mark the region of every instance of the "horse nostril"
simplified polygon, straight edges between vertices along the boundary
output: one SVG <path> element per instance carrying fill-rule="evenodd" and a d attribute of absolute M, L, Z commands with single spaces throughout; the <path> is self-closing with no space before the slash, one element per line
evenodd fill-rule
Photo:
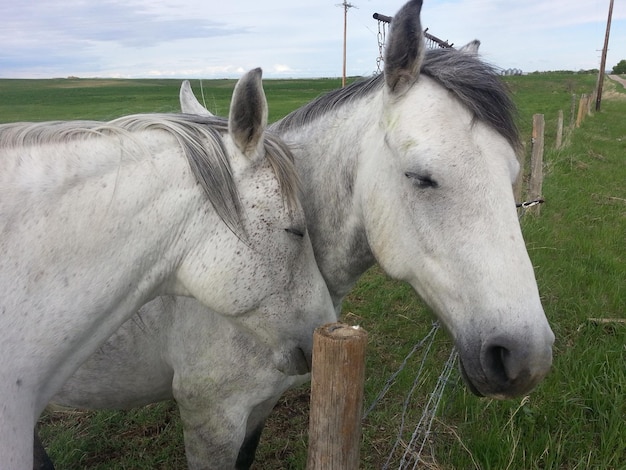
<path fill-rule="evenodd" d="M 474 382 L 473 386 L 483 395 L 501 398 L 519 396 L 529 392 L 549 372 L 552 361 L 551 340 L 544 343 L 528 341 L 527 339 L 503 335 L 488 339 L 482 343 L 478 357 L 472 363 L 470 355 L 464 363 L 466 377 Z"/>
<path fill-rule="evenodd" d="M 493 345 L 486 348 L 483 358 L 483 366 L 487 375 L 490 375 L 491 377 L 496 383 L 503 384 L 514 378 L 510 376 L 507 365 L 510 364 L 510 358 L 511 354 L 509 350 L 502 346 Z"/>
<path fill-rule="evenodd" d="M 484 346 L 482 359 L 484 371 L 496 384 L 511 386 L 517 382 L 526 380 L 531 372 L 530 351 L 513 340 L 500 339 Z"/>

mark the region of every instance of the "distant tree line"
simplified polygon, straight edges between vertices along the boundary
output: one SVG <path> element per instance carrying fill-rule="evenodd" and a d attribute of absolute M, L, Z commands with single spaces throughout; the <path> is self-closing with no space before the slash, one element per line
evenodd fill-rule
<path fill-rule="evenodd" d="M 577 71 L 569 70 L 563 70 L 543 71 L 539 71 L 531 72 L 531 74 L 562 74 L 566 75 L 577 74 L 598 74 L 599 70 L 600 69 L 590 69 L 586 70 L 582 69 Z"/>
<path fill-rule="evenodd" d="M 542 74 L 546 73 L 555 74 L 575 74 L 573 73 L 582 74 L 598 74 L 600 69 L 590 69 L 586 70 L 582 69 L 577 71 L 569 70 L 538 71 L 532 72 L 530 74 Z M 622 75 L 626 74 L 626 58 L 625 60 L 621 60 L 618 64 L 614 66 L 611 73 L 618 75 Z M 510 69 L 506 70 L 502 70 L 501 73 L 504 75 L 514 75 L 521 74 L 521 70 L 517 69 Z"/>
<path fill-rule="evenodd" d="M 626 58 L 625 60 L 621 60 L 618 64 L 613 67 L 612 73 L 618 75 L 622 74 L 626 74 Z"/>

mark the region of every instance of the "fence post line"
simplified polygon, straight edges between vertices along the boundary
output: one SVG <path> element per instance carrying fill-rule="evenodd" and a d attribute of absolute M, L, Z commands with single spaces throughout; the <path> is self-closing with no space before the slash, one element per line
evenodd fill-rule
<path fill-rule="evenodd" d="M 360 461 L 361 421 L 363 404 L 365 368 L 365 352 L 367 341 L 367 332 L 359 327 L 354 327 L 340 323 L 331 323 L 315 329 L 313 340 L 313 349 L 309 427 L 309 443 L 307 459 L 307 470 L 358 470 Z"/>
<path fill-rule="evenodd" d="M 563 130 L 563 123 L 564 115 L 563 110 L 559 110 L 558 113 L 557 122 L 557 126 L 556 139 L 555 146 L 557 150 L 561 148 L 562 144 Z"/>
<path fill-rule="evenodd" d="M 529 185 L 529 199 L 537 199 L 542 195 L 543 165 L 544 139 L 544 133 L 545 123 L 543 114 L 533 114 L 533 123 L 532 138 L 533 140 L 531 156 L 531 171 Z M 539 216 L 540 209 L 540 205 L 536 205 L 528 209 Z"/>

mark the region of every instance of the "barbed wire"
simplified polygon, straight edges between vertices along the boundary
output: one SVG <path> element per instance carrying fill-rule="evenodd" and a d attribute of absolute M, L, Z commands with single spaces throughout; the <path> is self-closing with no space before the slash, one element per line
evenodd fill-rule
<path fill-rule="evenodd" d="M 429 333 L 418 345 L 423 345 L 428 339 L 429 341 L 424 350 L 421 362 L 410 390 L 407 394 L 404 401 L 400 425 L 398 431 L 396 440 L 387 460 L 383 466 L 383 470 L 387 470 L 398 446 L 402 441 L 402 437 L 404 430 L 407 414 L 413 393 L 418 388 L 426 360 L 429 352 L 434 342 L 435 334 L 439 328 L 439 323 L 435 322 Z"/>
<path fill-rule="evenodd" d="M 411 468 L 416 469 L 419 463 L 422 462 L 422 452 L 430 437 L 432 426 L 434 420 L 446 387 L 449 382 L 450 376 L 458 358 L 458 351 L 453 347 L 442 372 L 438 378 L 437 383 L 426 404 L 423 410 L 422 415 L 416 426 L 409 442 L 406 448 L 399 466 L 399 470 L 408 469 L 412 459 L 414 464 Z M 415 450 L 419 445 L 419 449 Z"/>
<path fill-rule="evenodd" d="M 433 322 L 431 329 L 427 335 L 422 340 L 416 344 L 414 346 L 404 359 L 400 366 L 387 380 L 386 384 L 373 401 L 369 407 L 364 413 L 362 419 L 366 419 L 369 414 L 383 398 L 394 383 L 396 378 L 406 366 L 409 360 L 415 352 L 422 348 L 426 342 L 430 339 L 430 342 L 427 346 L 427 351 L 429 350 L 434 338 L 434 336 L 440 327 L 439 322 Z M 420 376 L 426 354 L 425 355 L 417 374 Z"/>

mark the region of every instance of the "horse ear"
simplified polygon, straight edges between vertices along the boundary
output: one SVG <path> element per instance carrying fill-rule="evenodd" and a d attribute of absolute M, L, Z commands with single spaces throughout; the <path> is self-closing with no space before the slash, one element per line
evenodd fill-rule
<path fill-rule="evenodd" d="M 461 52 L 477 55 L 478 53 L 479 48 L 481 44 L 479 40 L 476 39 L 472 41 L 463 46 L 458 49 Z"/>
<path fill-rule="evenodd" d="M 181 85 L 179 96 L 181 110 L 183 113 L 207 116 L 214 116 L 205 107 L 201 105 L 195 96 L 191 88 L 190 82 L 188 80 L 184 80 Z"/>
<path fill-rule="evenodd" d="M 268 117 L 268 107 L 262 84 L 262 68 L 256 68 L 246 73 L 236 84 L 230 108 L 228 128 L 231 136 L 237 146 L 248 158 L 252 158 L 259 153 L 258 149 L 263 143 L 263 139 Z"/>
<path fill-rule="evenodd" d="M 388 88 L 394 95 L 399 95 L 405 92 L 418 78 L 425 50 L 424 37 L 420 19 L 420 13 L 422 5 L 422 0 L 411 0 L 403 6 L 393 18 L 391 24 L 389 37 L 386 48 L 384 60 L 385 64 L 384 71 L 385 81 Z"/>

